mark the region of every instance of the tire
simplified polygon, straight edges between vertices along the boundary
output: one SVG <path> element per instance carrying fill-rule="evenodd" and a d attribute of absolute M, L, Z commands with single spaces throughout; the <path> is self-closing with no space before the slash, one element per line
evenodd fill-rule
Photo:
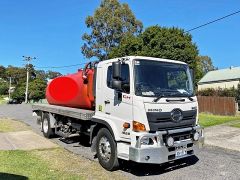
<path fill-rule="evenodd" d="M 109 171 L 113 171 L 118 169 L 119 168 L 119 164 L 117 156 L 117 147 L 113 137 L 107 128 L 101 128 L 97 136 L 96 145 L 97 155 L 100 165 L 104 168 Z"/>
<path fill-rule="evenodd" d="M 46 113 L 44 113 L 42 121 L 42 130 L 44 137 L 49 138 L 53 137 L 54 136 L 54 132 L 53 130 L 50 126 L 50 119 L 48 114 Z"/>

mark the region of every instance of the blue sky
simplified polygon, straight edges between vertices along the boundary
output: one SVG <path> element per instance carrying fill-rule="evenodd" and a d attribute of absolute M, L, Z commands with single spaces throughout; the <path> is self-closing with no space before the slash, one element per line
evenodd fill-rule
<path fill-rule="evenodd" d="M 23 66 L 22 55 L 28 55 L 38 57 L 32 62 L 36 66 L 58 66 L 82 63 L 87 62 L 81 53 L 80 47 L 83 43 L 81 37 L 84 32 L 88 31 L 84 22 L 87 15 L 92 15 L 94 11 L 100 4 L 100 0 L 38 0 L 0 0 L 0 64 L 5 66 L 10 65 L 19 66 Z M 187 30 L 235 11 L 240 10 L 240 1 L 226 0 L 204 0 L 200 1 L 192 0 L 186 0 L 182 1 L 176 0 L 167 1 L 159 0 L 122 0 L 120 1 L 128 3 L 138 19 L 142 21 L 145 27 L 156 25 L 171 27 L 173 26 L 183 28 Z M 211 57 L 216 67 L 223 68 L 233 66 L 240 66 L 240 14 L 191 32 L 194 41 L 198 46 L 201 55 L 207 55 Z M 78 67 L 70 67 L 72 68 L 53 69 L 65 74 L 75 72 Z"/>

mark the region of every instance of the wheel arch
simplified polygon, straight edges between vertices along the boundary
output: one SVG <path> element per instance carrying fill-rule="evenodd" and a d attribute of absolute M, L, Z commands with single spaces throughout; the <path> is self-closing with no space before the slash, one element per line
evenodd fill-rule
<path fill-rule="evenodd" d="M 91 126 L 90 137 L 90 143 L 91 145 L 94 138 L 95 137 L 97 136 L 98 131 L 102 128 L 107 128 L 113 137 L 115 141 L 116 140 L 115 137 L 115 135 L 112 128 L 109 123 L 103 120 L 95 118 L 93 118 L 92 121 L 96 123 L 95 124 Z"/>

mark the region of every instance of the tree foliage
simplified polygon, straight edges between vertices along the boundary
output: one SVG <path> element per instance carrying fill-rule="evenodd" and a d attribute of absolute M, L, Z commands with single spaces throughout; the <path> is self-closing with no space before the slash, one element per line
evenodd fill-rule
<path fill-rule="evenodd" d="M 237 89 L 233 87 L 231 88 L 217 88 L 219 89 L 210 88 L 198 91 L 197 94 L 197 95 L 202 96 L 212 96 L 227 97 L 235 97 L 237 100 L 238 94 L 238 92 L 240 89 Z"/>
<path fill-rule="evenodd" d="M 8 93 L 8 91 L 9 87 L 7 82 L 5 80 L 1 79 L 0 80 L 0 95 L 4 95 Z"/>
<path fill-rule="evenodd" d="M 119 57 L 133 55 L 148 56 L 153 57 L 170 59 L 182 61 L 188 63 L 191 67 L 196 67 L 195 60 L 198 54 L 198 50 L 196 45 L 192 42 L 192 38 L 190 34 L 184 32 L 184 30 L 177 28 L 169 28 L 157 26 L 151 26 L 146 29 L 143 33 L 136 37 L 132 36 L 125 37 L 121 42 L 119 46 L 113 49 L 110 53 L 110 58 Z"/>
<path fill-rule="evenodd" d="M 47 84 L 45 80 L 36 78 L 36 79 L 30 82 L 29 85 L 29 99 L 31 99 L 35 101 L 39 101 L 40 99 L 44 99 L 45 97 L 45 90 L 47 86 Z"/>
<path fill-rule="evenodd" d="M 236 98 L 240 104 L 240 84 L 239 82 L 236 93 Z"/>
<path fill-rule="evenodd" d="M 206 74 L 210 71 L 216 70 L 218 68 L 214 67 L 214 66 L 210 57 L 208 56 L 198 56 L 196 59 L 196 80 L 197 82 Z"/>
<path fill-rule="evenodd" d="M 135 17 L 128 5 L 124 3 L 122 4 L 117 0 L 103 0 L 100 5 L 100 7 L 96 9 L 93 16 L 88 16 L 85 22 L 87 27 L 91 29 L 90 35 L 86 33 L 81 37 L 85 42 L 82 48 L 82 53 L 88 58 L 97 57 L 101 60 L 107 59 L 109 54 L 113 48 L 118 46 L 123 37 L 131 35 L 138 35 L 142 30 L 142 23 L 138 20 Z"/>
<path fill-rule="evenodd" d="M 197 58 L 197 62 L 199 66 L 199 68 L 202 72 L 204 76 L 207 72 L 212 71 L 216 69 L 213 64 L 211 58 L 208 56 L 198 56 Z"/>
<path fill-rule="evenodd" d="M 47 79 L 53 79 L 57 77 L 62 76 L 62 74 L 58 72 L 52 71 L 47 71 L 46 74 Z"/>
<path fill-rule="evenodd" d="M 25 98 L 25 93 L 26 83 L 23 83 L 19 84 L 16 86 L 14 91 L 11 96 L 12 96 L 12 99 L 17 99 L 15 100 L 22 101 L 23 102 Z"/>

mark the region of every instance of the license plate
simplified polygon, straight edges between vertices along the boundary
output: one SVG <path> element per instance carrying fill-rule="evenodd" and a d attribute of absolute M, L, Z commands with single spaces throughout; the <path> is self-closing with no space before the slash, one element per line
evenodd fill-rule
<path fill-rule="evenodd" d="M 176 158 L 179 157 L 181 157 L 187 154 L 187 150 L 185 149 L 179 149 L 181 150 L 177 150 L 175 154 Z"/>

